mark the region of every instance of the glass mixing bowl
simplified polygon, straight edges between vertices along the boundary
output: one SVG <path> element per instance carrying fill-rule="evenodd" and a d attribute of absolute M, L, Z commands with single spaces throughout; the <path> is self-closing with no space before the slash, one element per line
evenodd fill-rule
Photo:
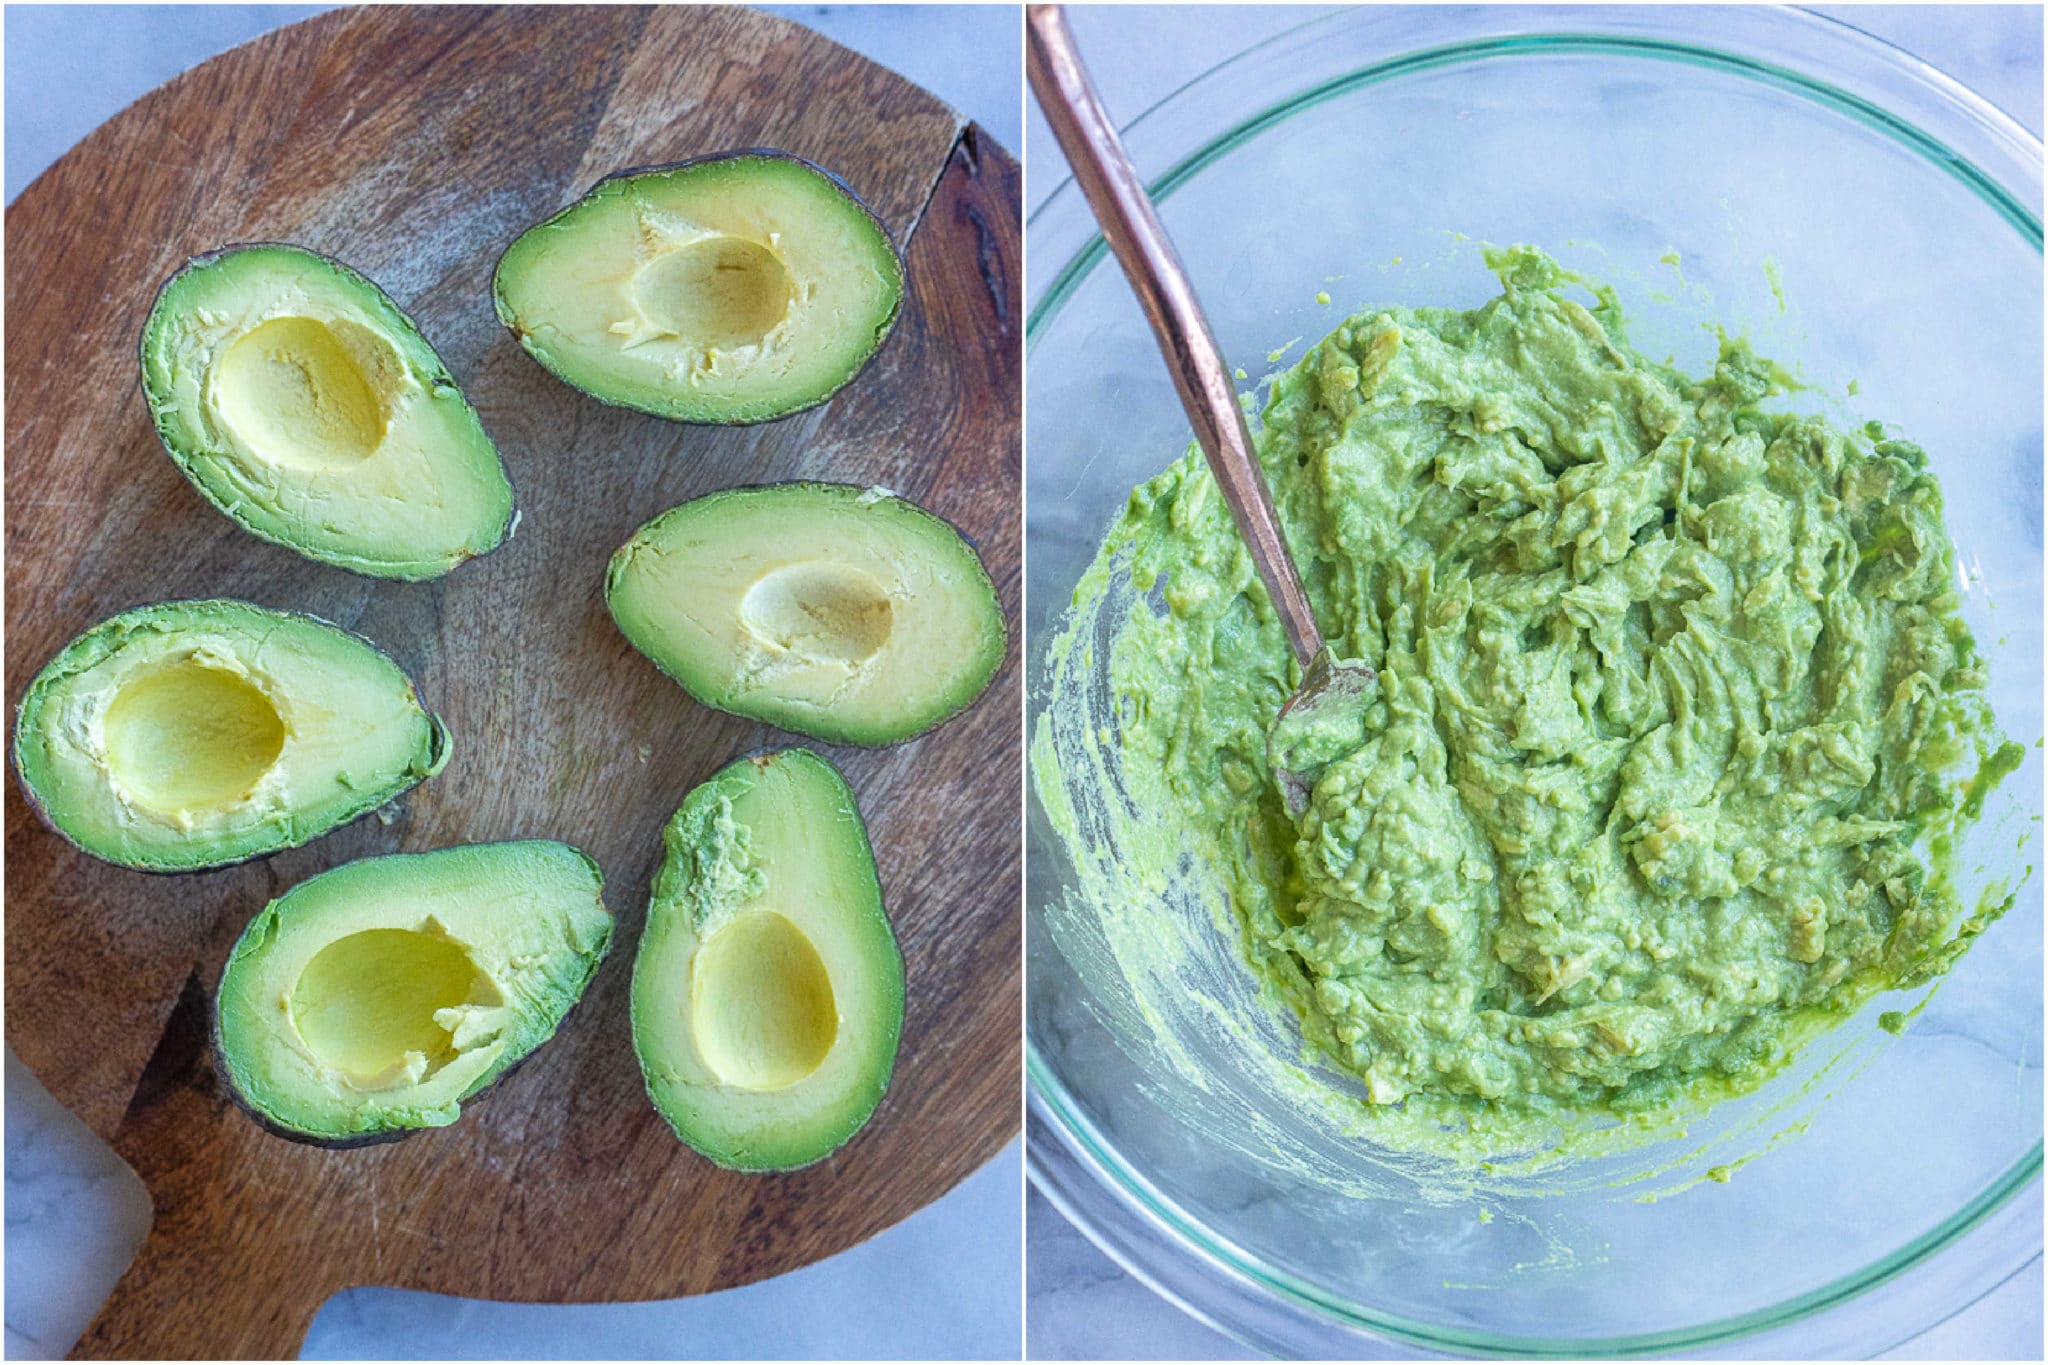
<path fill-rule="evenodd" d="M 1995 708 L 2029 756 L 1992 802 L 1960 860 L 1974 884 L 2006 878 L 2018 899 L 1895 1039 L 1875 1019 L 1915 998 L 1883 996 L 1756 1094 L 1712 1109 L 1687 1135 L 1535 1178 L 1481 1179 L 1463 1198 L 1421 1198 L 1429 1173 L 1344 1124 L 1341 1098 L 1322 1111 L 1279 1104 L 1269 1078 L 1302 1056 L 1298 1026 L 1260 998 L 1224 920 L 1196 894 L 1143 908 L 1190 946 L 1146 988 L 1109 967 L 1102 922 L 1072 894 L 1080 873 L 1034 790 L 1030 803 L 1029 1044 L 1031 1171 L 1040 1188 L 1112 1256 L 1201 1319 L 1271 1353 L 1334 1356 L 1412 1350 L 1567 1356 L 1695 1350 L 1782 1355 L 1873 1353 L 1927 1328 L 2025 1266 L 2041 1248 L 2042 912 L 2038 825 L 2042 785 L 2042 146 L 2009 119 L 1933 69 L 1850 28 L 1793 11 L 1677 7 L 1575 10 L 1418 7 L 1335 12 L 1242 54 L 1175 93 L 1125 132 L 1229 356 L 1258 376 L 1268 354 L 1369 304 L 1475 305 L 1496 292 L 1476 244 L 1529 242 L 1618 287 L 1637 347 L 1699 373 L 1712 363 L 1717 322 L 1793 368 L 1810 388 L 1789 401 L 1884 421 L 1928 449 L 1945 491 L 1970 620 L 1990 658 Z M 1051 642 L 1079 579 L 1129 491 L 1183 451 L 1189 431 L 1142 317 L 1070 182 L 1030 220 L 1028 567 L 1033 733 L 1046 718 Z M 1224 1046 L 1204 1019 L 1246 1019 L 1251 1042 Z M 1750 1156 L 1725 1185 L 1699 1177 Z M 1341 1079 L 1304 1073 L 1337 1097 Z"/>

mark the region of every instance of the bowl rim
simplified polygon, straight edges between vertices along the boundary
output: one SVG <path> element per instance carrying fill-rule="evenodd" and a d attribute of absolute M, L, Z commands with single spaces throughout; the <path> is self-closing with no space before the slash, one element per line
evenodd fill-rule
<path fill-rule="evenodd" d="M 1248 1345 L 1275 1352 L 1304 1349 L 1300 1330 L 1362 1333 L 1434 1352 L 1575 1358 L 1696 1350 L 1781 1332 L 1889 1286 L 1992 1223 L 2017 1223 L 2040 1246 L 2040 1200 L 2016 1201 L 2043 1174 L 2043 1140 L 1939 1224 L 1870 1263 L 1781 1303 L 1678 1328 L 1610 1336 L 1553 1338 L 1475 1332 L 1362 1309 L 1297 1279 L 1207 1228 L 1126 1161 L 1079 1107 L 1026 1029 L 1027 1171 L 1032 1183 L 1105 1254 L 1190 1315 Z M 1466 37 L 1405 50 L 1319 79 L 1206 139 L 1147 182 L 1154 199 L 1163 201 L 1218 157 L 1306 108 L 1367 86 L 1446 66 L 1536 54 L 1591 54 L 1671 61 L 1735 74 L 1812 101 L 1887 136 L 1966 186 L 2041 254 L 2042 141 L 1996 105 L 1920 58 L 1835 17 L 1780 6 L 1710 7 L 1723 29 L 1735 17 L 1737 44 L 1695 37 L 1697 7 L 1512 6 L 1504 12 L 1448 7 Z M 1083 239 L 1027 308 L 1026 351 L 1107 251 L 1068 175 L 1026 218 L 1033 242 L 1057 237 L 1056 219 L 1072 219 Z M 1408 7 L 1333 10 L 1284 29 L 1182 83 L 1121 128 L 1126 139 L 1141 137 L 1188 96 L 1247 63 L 1339 25 L 1379 27 Z M 1974 1291 L 1917 1318 L 1891 1314 L 1880 1351 L 1936 1326 L 2032 1263 L 1989 1266 L 1980 1245 L 1968 1270 Z M 1192 1255 L 1210 1280 L 1220 1271 L 1241 1309 L 1235 1317 L 1191 1301 L 1194 1284 L 1159 1249 L 1162 1241 Z M 1755 46 L 1783 41 L 1824 62 L 1851 63 L 1854 90 L 1756 54 Z M 1939 138 L 1865 91 L 1889 80 L 1928 112 L 1957 120 Z M 1109 1208 L 1087 1207 L 1096 1192 L 1113 1197 Z"/>
<path fill-rule="evenodd" d="M 1537 53 L 1577 52 L 1646 57 L 1722 69 L 1810 99 L 1896 139 L 1969 187 L 2041 252 L 2044 231 L 2039 210 L 2024 204 L 1977 161 L 1995 156 L 2030 182 L 2031 198 L 2040 198 L 2044 143 L 1996 105 L 1924 60 L 1837 18 L 1789 6 L 1514 6 L 1498 16 L 1487 7 L 1460 8 L 1461 21 L 1493 32 L 1401 53 L 1318 82 L 1248 117 L 1193 149 L 1146 184 L 1154 201 L 1162 201 L 1221 154 L 1297 112 L 1342 93 L 1405 75 L 1472 60 Z M 1780 28 L 1763 38 L 1799 36 L 1825 44 L 1839 41 L 1845 54 L 1881 62 L 1883 73 L 1906 78 L 1981 135 L 1970 156 L 1866 96 L 1747 52 L 1669 36 L 1675 26 L 1662 14 L 1647 19 L 1642 10 L 1684 13 L 1697 8 L 1715 9 L 1724 21 L 1731 10 L 1743 29 Z M 1189 92 L 1269 50 L 1298 41 L 1310 31 L 1375 12 L 1346 6 L 1283 30 L 1221 61 L 1169 92 L 1118 130 L 1126 140 L 1147 130 Z M 1100 233 L 1095 231 L 1027 308 L 1026 343 L 1107 251 Z M 1053 216 L 1086 211 L 1073 205 L 1079 191 L 1069 173 L 1027 217 L 1027 233 L 1047 234 Z M 1596 11 L 1609 27 L 1542 28 L 1529 26 L 1525 18 L 1581 14 Z"/>

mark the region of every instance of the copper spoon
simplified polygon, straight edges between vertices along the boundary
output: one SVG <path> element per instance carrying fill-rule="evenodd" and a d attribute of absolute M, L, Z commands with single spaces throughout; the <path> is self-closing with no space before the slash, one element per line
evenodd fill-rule
<path fill-rule="evenodd" d="M 1302 675 L 1302 683 L 1281 709 L 1268 733 L 1267 760 L 1288 807 L 1297 814 L 1306 808 L 1317 771 L 1363 741 L 1363 712 L 1377 675 L 1369 665 L 1335 660 L 1318 628 L 1277 520 L 1233 380 L 1189 279 L 1087 74 L 1060 4 L 1027 5 L 1027 65 L 1030 84 L 1109 244 L 1147 316 L 1206 459 L 1279 617 Z"/>

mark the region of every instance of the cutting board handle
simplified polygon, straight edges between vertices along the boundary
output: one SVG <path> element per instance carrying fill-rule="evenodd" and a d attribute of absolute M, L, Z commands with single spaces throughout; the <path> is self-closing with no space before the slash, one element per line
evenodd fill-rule
<path fill-rule="evenodd" d="M 252 1265 L 250 1258 L 221 1256 L 218 1245 L 188 1235 L 166 1235 L 161 1217 L 133 1262 L 71 1352 L 70 1359 L 159 1359 L 164 1360 L 295 1359 L 312 1320 L 334 1289 L 287 1256 Z"/>

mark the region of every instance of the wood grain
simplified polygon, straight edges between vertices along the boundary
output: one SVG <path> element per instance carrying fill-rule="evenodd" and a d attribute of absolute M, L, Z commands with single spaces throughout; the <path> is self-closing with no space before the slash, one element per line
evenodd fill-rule
<path fill-rule="evenodd" d="M 891 1092 L 868 1131 L 819 1168 L 765 1179 L 720 1172 L 677 1143 L 643 1097 L 627 1034 L 626 989 L 662 824 L 690 787 L 736 754 L 789 736 L 696 706 L 623 642 L 600 601 L 605 559 L 646 518 L 684 499 L 735 484 L 801 476 L 887 485 L 954 521 L 979 544 L 1012 623 L 1019 619 L 1019 181 L 1014 161 L 927 94 L 803 28 L 732 8 L 368 8 L 335 12 L 254 41 L 163 86 L 101 128 L 28 188 L 8 214 L 6 677 L 13 699 L 63 640 L 116 610 L 165 597 L 223 594 L 315 613 L 363 632 L 411 670 L 455 734 L 455 759 L 387 824 L 367 819 L 303 849 L 219 873 L 154 878 L 95 863 L 40 826 L 10 783 L 6 819 L 7 1040 L 50 1089 L 138 1169 L 158 1211 L 143 1251 L 77 1349 L 96 1358 L 291 1355 L 318 1305 L 337 1288 L 373 1283 L 511 1300 L 626 1300 L 706 1292 L 793 1269 L 881 1231 L 949 1188 L 1015 1134 L 1019 1120 L 1019 690 L 1016 641 L 993 688 L 969 713 L 916 742 L 876 751 L 818 747 L 847 773 L 867 817 L 910 982 L 904 1042 Z M 384 1147 L 329 1153 L 268 1137 L 226 1104 L 204 1048 L 214 984 L 231 941 L 263 902 L 310 874 L 362 855 L 509 837 L 565 838 L 599 858 L 620 930 L 612 957 L 560 1035 L 455 1125 Z M 188 488 L 158 447 L 135 387 L 134 343 L 155 285 L 185 257 L 228 241 L 286 239 L 340 256 L 388 289 L 439 348 L 502 449 L 524 513 L 512 543 L 435 584 L 377 584 L 244 535 Z M 498 328 L 486 292 L 498 251 L 610 169 L 749 145 L 782 146 L 844 175 L 905 245 L 912 293 L 894 338 L 862 379 L 821 410 L 758 428 L 693 429 L 603 407 L 547 377 Z"/>

